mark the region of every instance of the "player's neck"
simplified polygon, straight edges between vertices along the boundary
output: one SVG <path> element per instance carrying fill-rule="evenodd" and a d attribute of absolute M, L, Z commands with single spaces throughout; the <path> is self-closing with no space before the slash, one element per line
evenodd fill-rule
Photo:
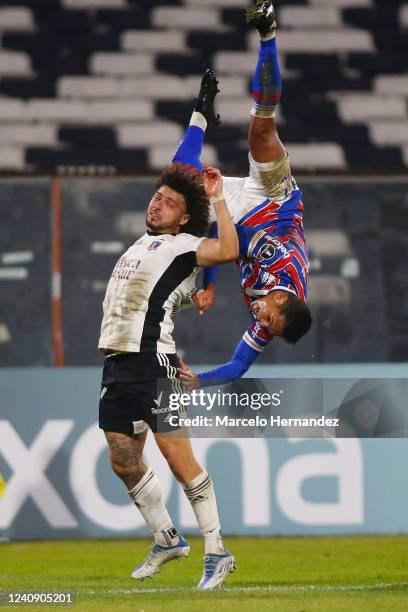
<path fill-rule="evenodd" d="M 165 230 L 161 231 L 154 231 L 148 228 L 147 229 L 147 234 L 151 236 L 169 235 L 173 235 L 173 236 L 177 235 L 178 232 L 166 231 Z"/>

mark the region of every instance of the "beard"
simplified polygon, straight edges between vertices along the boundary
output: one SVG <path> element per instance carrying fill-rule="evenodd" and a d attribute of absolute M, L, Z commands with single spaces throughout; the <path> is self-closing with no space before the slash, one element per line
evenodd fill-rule
<path fill-rule="evenodd" d="M 161 219 L 149 219 L 149 214 L 147 214 L 146 217 L 146 226 L 150 229 L 154 231 L 158 231 L 163 229 L 164 228 L 163 223 Z"/>
<path fill-rule="evenodd" d="M 177 234 L 179 231 L 180 225 L 176 225 L 175 223 L 164 222 L 162 217 L 157 218 L 153 218 L 149 217 L 149 212 L 146 215 L 146 225 L 148 229 L 156 233 L 162 233 Z"/>

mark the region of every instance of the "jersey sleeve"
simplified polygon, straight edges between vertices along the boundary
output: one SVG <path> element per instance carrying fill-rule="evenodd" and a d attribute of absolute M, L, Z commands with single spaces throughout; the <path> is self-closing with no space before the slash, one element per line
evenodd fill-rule
<path fill-rule="evenodd" d="M 204 287 L 210 284 L 216 284 L 218 275 L 219 267 L 218 265 L 214 265 L 210 266 L 207 266 L 204 270 L 203 283 Z M 208 238 L 218 238 L 218 227 L 216 222 L 211 224 L 208 233 Z"/>
<path fill-rule="evenodd" d="M 253 238 L 259 231 L 255 228 L 248 227 L 243 225 L 235 225 L 238 237 L 239 243 L 239 253 L 240 257 L 248 257 L 248 252 L 250 243 Z"/>
<path fill-rule="evenodd" d="M 194 236 L 190 234 L 184 233 L 179 233 L 173 243 L 173 248 L 176 256 L 181 255 L 188 253 L 196 253 L 197 250 L 201 242 L 207 238 Z"/>
<path fill-rule="evenodd" d="M 230 361 L 208 371 L 200 373 L 198 375 L 201 387 L 223 384 L 231 380 L 242 377 L 273 337 L 260 327 L 258 323 L 253 323 L 247 330 L 237 346 L 235 351 L 230 360 Z"/>
<path fill-rule="evenodd" d="M 225 197 L 228 210 L 234 222 L 238 222 L 243 215 L 242 211 L 246 203 L 245 184 L 248 178 L 222 176 L 223 184 L 223 192 Z M 209 213 L 209 223 L 211 224 L 217 220 L 214 207 L 210 206 Z"/>
<path fill-rule="evenodd" d="M 248 328 L 242 337 L 242 341 L 251 348 L 259 353 L 261 353 L 264 349 L 272 340 L 274 336 L 270 334 L 264 329 L 260 326 L 258 322 L 253 322 Z"/>
<path fill-rule="evenodd" d="M 198 376 L 201 387 L 223 384 L 229 381 L 242 377 L 260 353 L 249 347 L 242 339 L 237 346 L 235 351 L 230 361 L 206 372 L 199 373 Z"/>

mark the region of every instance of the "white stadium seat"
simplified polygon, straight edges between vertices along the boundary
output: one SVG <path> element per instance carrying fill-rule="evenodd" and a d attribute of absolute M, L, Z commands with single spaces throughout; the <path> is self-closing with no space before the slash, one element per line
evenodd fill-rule
<path fill-rule="evenodd" d="M 190 94 L 181 78 L 169 76 L 158 77 L 159 75 L 136 78 L 120 78 L 106 77 L 102 78 L 82 77 L 65 77 L 59 81 L 58 90 L 60 96 L 70 98 L 111 98 L 115 99 L 126 98 L 170 99 L 188 99 Z"/>
<path fill-rule="evenodd" d="M 351 94 L 344 96 L 339 96 L 338 102 L 338 107 L 339 113 L 343 121 L 347 123 L 360 122 L 365 122 L 369 120 L 385 118 L 403 118 L 407 119 L 407 105 L 404 99 L 399 97 L 377 96 L 370 93 L 364 94 Z"/>
<path fill-rule="evenodd" d="M 18 120 L 22 120 L 26 117 L 25 113 L 26 103 L 18 99 L 4 98 L 0 98 L 0 122 L 4 122 Z"/>
<path fill-rule="evenodd" d="M 24 7 L 9 7 L 0 8 L 0 31 L 6 30 L 17 31 L 34 31 L 35 26 L 31 10 Z"/>
<path fill-rule="evenodd" d="M 387 121 L 377 120 L 370 124 L 370 136 L 373 143 L 380 146 L 387 145 L 393 146 L 398 145 L 396 146 L 406 145 L 408 148 L 408 116 L 405 120 L 395 121 Z"/>
<path fill-rule="evenodd" d="M 5 125 L 0 125 L 0 147 L 6 144 L 24 145 L 28 146 L 35 145 L 47 145 L 51 146 L 58 144 L 57 131 L 56 125 L 25 125 L 20 123 L 16 124 L 11 124 L 9 123 Z"/>
<path fill-rule="evenodd" d="M 174 151 L 176 143 L 180 141 L 182 137 L 183 131 L 182 127 L 177 124 L 158 120 L 153 121 L 155 122 L 147 123 L 145 122 L 137 124 L 123 124 L 117 127 L 117 140 L 119 145 L 125 147 L 136 147 L 156 145 L 168 145 L 172 146 Z"/>
<path fill-rule="evenodd" d="M 201 30 L 210 28 L 214 30 L 224 29 L 220 24 L 220 18 L 218 10 L 211 8 L 201 8 L 173 7 L 159 7 L 154 10 L 152 14 L 152 22 L 155 27 L 168 27 L 174 29 Z"/>
<path fill-rule="evenodd" d="M 142 100 L 136 102 L 120 101 L 114 104 L 106 102 L 48 99 L 35 99 L 25 102 L 14 100 L 0 99 L 0 121 L 18 120 L 23 122 L 38 121 L 53 124 L 57 123 L 90 124 L 109 124 L 113 122 L 119 123 L 124 121 L 149 120 L 153 119 L 153 109 L 150 101 Z"/>
<path fill-rule="evenodd" d="M 329 6 L 321 7 L 301 7 L 291 6 L 289 7 L 284 7 L 278 12 L 279 23 L 282 28 L 311 28 L 315 29 L 317 27 L 342 27 L 342 22 L 339 8 Z"/>
<path fill-rule="evenodd" d="M 354 253 L 350 243 L 350 237 L 341 230 L 327 228 L 323 231 L 318 229 L 310 229 L 308 232 L 308 245 L 314 256 L 321 257 L 332 257 L 336 256 L 349 257 Z"/>
<path fill-rule="evenodd" d="M 90 62 L 90 68 L 92 73 L 99 74 L 120 75 L 143 74 L 148 75 L 154 73 L 154 56 L 149 54 L 144 55 L 137 53 L 133 54 L 129 53 L 108 53 L 102 52 L 92 55 Z"/>
<path fill-rule="evenodd" d="M 373 0 L 310 0 L 312 5 L 322 6 L 326 6 L 329 4 L 334 7 L 338 7 L 343 9 L 348 8 L 369 8 L 373 6 Z"/>
<path fill-rule="evenodd" d="M 335 143 L 316 143 L 311 144 L 291 144 L 287 146 L 292 165 L 304 169 L 313 169 L 329 168 L 333 170 L 338 170 L 345 169 L 347 165 L 342 147 Z"/>
<path fill-rule="evenodd" d="M 57 90 L 59 98 L 115 98 L 120 97 L 120 93 L 119 89 L 122 81 L 112 77 L 63 77 L 58 81 Z"/>
<path fill-rule="evenodd" d="M 408 98 L 408 75 L 386 75 L 378 77 L 374 80 L 374 88 L 376 93 L 384 95 L 399 95 Z"/>
<path fill-rule="evenodd" d="M 221 115 L 223 124 L 227 125 L 232 124 L 237 124 L 248 123 L 252 104 L 250 99 L 245 97 L 241 99 L 229 98 L 221 97 L 217 107 Z"/>
<path fill-rule="evenodd" d="M 375 47 L 373 39 L 369 32 L 352 28 L 331 29 L 283 30 L 279 31 L 279 49 L 283 52 L 327 53 L 342 52 L 375 52 Z M 251 32 L 249 35 L 249 47 L 255 49 L 259 46 L 257 33 Z"/>
<path fill-rule="evenodd" d="M 401 25 L 405 27 L 408 27 L 408 3 L 404 4 L 400 7 L 399 17 Z"/>
<path fill-rule="evenodd" d="M 125 51 L 156 52 L 169 52 L 184 51 L 186 48 L 186 33 L 179 31 L 142 31 L 130 30 L 125 32 L 121 36 L 121 46 Z"/>
<path fill-rule="evenodd" d="M 205 7 L 226 8 L 244 8 L 248 7 L 248 0 L 205 0 Z M 202 8 L 204 5 L 203 0 L 184 0 L 184 3 L 191 6 L 198 7 Z"/>
<path fill-rule="evenodd" d="M 4 169 L 17 170 L 21 170 L 25 167 L 24 149 L 12 146 L 6 147 L 0 146 L 0 167 Z"/>
<path fill-rule="evenodd" d="M 9 76 L 27 77 L 32 76 L 31 61 L 29 56 L 23 52 L 5 51 L 0 49 L 0 77 Z"/>

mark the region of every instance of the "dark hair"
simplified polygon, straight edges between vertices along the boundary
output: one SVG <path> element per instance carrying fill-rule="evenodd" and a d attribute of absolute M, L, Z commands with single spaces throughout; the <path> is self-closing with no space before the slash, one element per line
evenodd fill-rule
<path fill-rule="evenodd" d="M 292 295 L 289 295 L 287 300 L 280 309 L 281 314 L 285 315 L 286 323 L 282 335 L 283 339 L 290 344 L 295 344 L 310 330 L 312 323 L 312 315 L 310 309 L 306 303 L 297 297 Z"/>
<path fill-rule="evenodd" d="M 193 166 L 189 166 L 179 163 L 175 163 L 166 167 L 159 177 L 156 186 L 156 190 L 165 185 L 185 197 L 187 212 L 191 217 L 189 221 L 181 227 L 181 232 L 189 233 L 200 237 L 206 234 L 208 228 L 209 218 L 209 202 L 204 190 L 202 175 Z"/>

